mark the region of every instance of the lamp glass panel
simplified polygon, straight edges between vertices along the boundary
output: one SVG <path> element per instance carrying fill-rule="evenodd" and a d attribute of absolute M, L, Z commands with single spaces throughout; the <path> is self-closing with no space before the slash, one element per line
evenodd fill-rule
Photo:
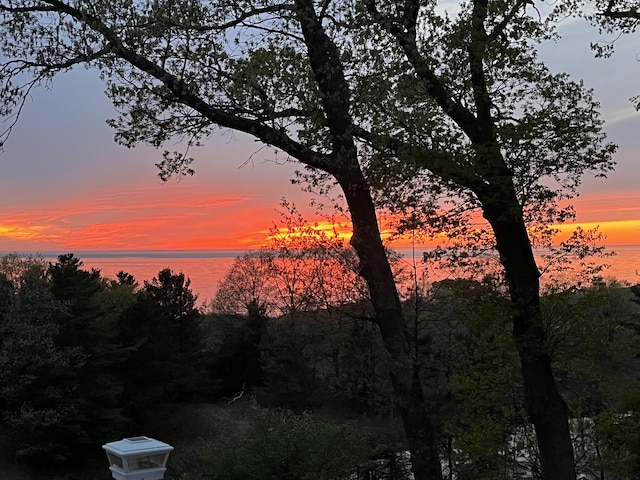
<path fill-rule="evenodd" d="M 110 466 L 113 466 L 119 468 L 120 470 L 124 470 L 123 462 L 122 458 L 111 453 L 107 453 L 107 455 L 109 462 Z"/>
<path fill-rule="evenodd" d="M 167 457 L 167 453 L 161 453 L 159 454 L 154 454 L 144 455 L 133 457 L 129 457 L 127 460 L 129 471 L 133 471 L 154 468 L 164 467 L 166 462 Z"/>

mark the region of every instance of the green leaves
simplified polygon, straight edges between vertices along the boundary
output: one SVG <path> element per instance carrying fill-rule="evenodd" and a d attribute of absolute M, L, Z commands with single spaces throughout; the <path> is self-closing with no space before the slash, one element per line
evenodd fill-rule
<path fill-rule="evenodd" d="M 343 427 L 322 423 L 306 413 L 298 415 L 288 411 L 269 410 L 256 407 L 251 424 L 243 435 L 210 446 L 204 453 L 204 459 L 206 463 L 204 478 L 215 480 L 334 480 L 350 478 L 357 467 L 367 463 L 370 448 L 362 436 L 358 436 Z"/>

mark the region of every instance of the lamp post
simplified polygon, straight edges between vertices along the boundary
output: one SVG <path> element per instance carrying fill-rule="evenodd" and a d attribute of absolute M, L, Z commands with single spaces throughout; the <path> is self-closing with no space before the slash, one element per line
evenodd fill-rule
<path fill-rule="evenodd" d="M 107 443 L 102 447 L 106 452 L 113 479 L 118 480 L 162 480 L 166 471 L 166 464 L 169 454 L 173 449 L 172 445 L 144 436 L 138 436 Z"/>

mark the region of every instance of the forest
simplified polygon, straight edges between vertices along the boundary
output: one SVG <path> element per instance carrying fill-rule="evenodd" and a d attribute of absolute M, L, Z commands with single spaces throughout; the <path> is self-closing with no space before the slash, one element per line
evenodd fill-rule
<path fill-rule="evenodd" d="M 634 372 L 636 288 L 603 283 L 600 263 L 587 260 L 599 251 L 600 232 L 577 229 L 560 241 L 560 226 L 577 218 L 572 199 L 579 195 L 583 177 L 604 178 L 614 169 L 617 145 L 608 140 L 595 93 L 581 80 L 551 69 L 539 55 L 540 45 L 559 40 L 558 24 L 578 20 L 614 37 L 636 33 L 638 9 L 632 0 L 533 2 L 529 0 L 472 0 L 465 2 L 406 0 L 228 0 L 217 2 L 186 0 L 0 0 L 0 150 L 9 140 L 36 88 L 49 88 L 57 75 L 78 67 L 96 70 L 115 112 L 107 121 L 120 145 L 159 148 L 158 175 L 161 180 L 194 174 L 195 152 L 217 132 L 237 132 L 258 142 L 274 165 L 292 161 L 298 169 L 291 181 L 312 195 L 312 204 L 349 224 L 350 245 L 322 250 L 278 245 L 277 252 L 240 259 L 208 311 L 197 308 L 183 275 L 165 271 L 141 285 L 125 271 L 112 281 L 83 268 L 71 253 L 51 265 L 9 260 L 3 283 L 3 421 L 17 458 L 63 461 L 116 433 L 133 429 L 159 404 L 226 398 L 232 407 L 251 393 L 256 410 L 243 435 L 236 429 L 192 466 L 173 475 L 197 478 L 379 478 L 401 476 L 404 462 L 415 480 L 478 478 L 536 478 L 566 480 L 637 475 L 637 416 Z M 448 263 L 460 272 L 443 283 L 423 287 L 414 274 L 408 295 L 384 240 L 383 219 L 392 219 L 391 234 L 441 240 L 444 245 L 424 260 Z M 395 418 L 401 431 L 398 443 L 377 438 L 359 448 L 366 435 L 328 427 L 310 414 L 329 397 L 350 410 L 348 419 Z M 608 56 L 616 43 L 594 40 L 594 55 Z M 580 270 L 566 277 L 570 258 L 576 258 Z M 550 252 L 540 264 L 535 255 L 540 249 Z M 314 268 L 331 258 L 329 271 Z"/>
<path fill-rule="evenodd" d="M 340 240 L 318 235 L 285 240 L 237 258 L 210 304 L 199 306 L 185 275 L 166 269 L 141 284 L 123 270 L 115 279 L 103 278 L 98 270 L 87 270 L 74 254 L 60 255 L 55 263 L 11 254 L 0 259 L 0 325 L 1 329 L 0 372 L 2 469 L 19 479 L 110 478 L 100 445 L 120 438 L 156 432 L 177 449 L 170 459 L 167 480 L 242 479 L 410 479 L 406 445 L 388 372 L 388 358 L 373 320 L 375 313 L 363 282 L 354 269 L 354 252 Z M 436 437 L 446 479 L 492 479 L 541 478 L 534 435 L 522 406 L 522 376 L 510 328 L 508 299 L 497 281 L 480 268 L 480 277 L 455 278 L 426 285 L 413 276 L 412 269 L 393 261 L 398 282 L 407 285 L 403 302 L 416 360 L 423 375 L 427 409 L 435 413 Z M 569 408 L 578 472 L 585 478 L 636 478 L 640 467 L 640 288 L 597 278 L 587 287 L 550 288 L 542 303 L 549 348 L 560 388 Z M 208 429 L 197 424 L 212 415 Z"/>

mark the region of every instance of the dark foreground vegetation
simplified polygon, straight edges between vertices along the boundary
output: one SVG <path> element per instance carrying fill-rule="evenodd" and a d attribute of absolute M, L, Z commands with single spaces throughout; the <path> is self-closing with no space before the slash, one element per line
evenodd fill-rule
<path fill-rule="evenodd" d="M 198 306 L 187 277 L 167 269 L 142 285 L 123 271 L 114 279 L 103 278 L 99 271 L 84 269 L 81 260 L 68 253 L 51 264 L 36 258 L 4 257 L 0 264 L 0 439 L 3 479 L 109 479 L 101 444 L 127 436 L 148 434 L 176 446 L 166 478 L 188 480 L 221 479 L 408 479 L 407 447 L 388 374 L 388 357 L 372 319 L 373 310 L 359 278 L 351 271 L 348 249 L 330 255 L 310 249 L 260 252 L 239 257 L 210 305 Z M 421 371 L 446 478 L 503 479 L 541 477 L 533 433 L 523 409 L 522 379 L 510 325 L 509 302 L 500 288 L 488 281 L 457 279 L 409 289 L 404 306 L 417 366 Z M 544 316 L 558 381 L 569 408 L 578 470 L 588 478 L 640 478 L 640 288 L 599 282 L 584 288 L 551 289 L 543 298 Z"/>

